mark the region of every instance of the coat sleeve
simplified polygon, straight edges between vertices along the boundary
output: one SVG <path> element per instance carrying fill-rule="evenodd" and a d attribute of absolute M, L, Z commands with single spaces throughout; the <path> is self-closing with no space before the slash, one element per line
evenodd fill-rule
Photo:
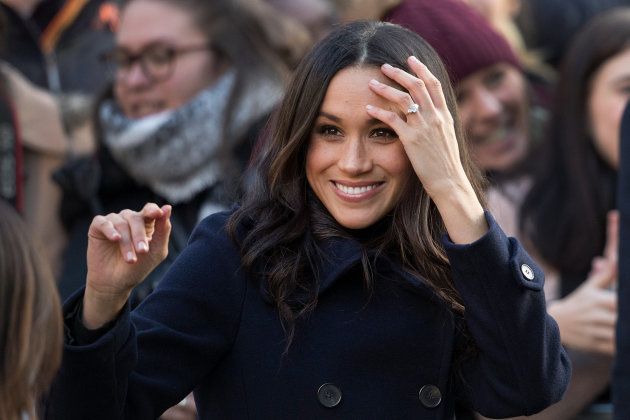
<path fill-rule="evenodd" d="M 239 253 L 223 231 L 226 215 L 217 215 L 205 220 L 196 228 L 187 247 L 166 274 L 156 290 L 132 313 L 127 307 L 110 330 L 89 345 L 65 345 L 62 366 L 51 391 L 47 411 L 47 418 L 64 419 L 153 419 L 185 397 L 231 348 L 238 328 L 246 287 L 244 278 L 241 274 Z M 72 297 L 64 309 L 69 312 L 83 296 L 79 294 Z"/>
<path fill-rule="evenodd" d="M 507 237 L 490 214 L 486 213 L 489 230 L 484 236 L 472 244 L 458 245 L 445 238 L 444 243 L 451 264 L 454 283 L 464 302 L 466 327 L 477 348 L 476 354 L 462 362 L 459 381 L 461 397 L 475 410 L 487 417 L 500 418 L 534 414 L 560 400 L 568 386 L 571 370 L 569 358 L 561 345 L 559 329 L 554 319 L 547 314 L 543 288 L 544 276 L 542 271 L 525 251 L 516 239 Z"/>

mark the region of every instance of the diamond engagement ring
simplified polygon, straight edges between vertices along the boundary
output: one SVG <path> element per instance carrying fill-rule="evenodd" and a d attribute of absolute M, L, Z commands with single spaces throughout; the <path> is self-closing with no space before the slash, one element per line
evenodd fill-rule
<path fill-rule="evenodd" d="M 409 107 L 407 111 L 407 114 L 412 114 L 418 112 L 419 108 L 419 105 L 415 103 L 412 103 Z"/>

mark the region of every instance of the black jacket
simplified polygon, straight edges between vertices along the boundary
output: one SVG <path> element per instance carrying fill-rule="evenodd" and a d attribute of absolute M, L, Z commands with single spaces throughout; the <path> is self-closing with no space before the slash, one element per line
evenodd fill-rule
<path fill-rule="evenodd" d="M 66 343 L 63 364 L 52 391 L 48 419 L 154 419 L 194 389 L 200 419 L 310 419 L 335 418 L 452 419 L 456 400 L 491 418 L 532 414 L 561 399 L 570 378 L 570 364 L 561 344 L 557 324 L 546 314 L 542 272 L 515 239 L 507 238 L 488 213 L 489 232 L 471 245 L 458 245 L 443 239 L 453 272 L 453 279 L 466 305 L 466 320 L 453 314 L 422 278 L 413 277 L 387 256 L 369 254 L 374 261 L 375 286 L 372 294 L 366 294 L 361 274 L 361 244 L 351 239 L 334 238 L 321 243 L 325 256 L 318 264 L 320 278 L 316 310 L 298 324 L 294 341 L 285 356 L 285 336 L 275 307 L 261 291 L 260 279 L 246 273 L 241 266 L 240 253 L 223 229 L 229 213 L 211 215 L 198 226 L 188 246 L 153 293 L 131 314 L 127 307 L 111 329 L 88 345 Z M 464 321 L 476 343 L 479 353 L 453 367 Z M 83 295 L 79 292 L 64 304 L 69 329 L 73 327 L 72 314 Z"/>

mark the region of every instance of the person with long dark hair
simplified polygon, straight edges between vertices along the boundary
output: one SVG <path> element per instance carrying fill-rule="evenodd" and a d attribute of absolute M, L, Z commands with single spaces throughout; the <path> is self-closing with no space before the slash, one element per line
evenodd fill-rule
<path fill-rule="evenodd" d="M 621 119 L 624 107 L 630 97 L 630 7 L 603 12 L 587 24 L 575 39 L 563 62 L 545 148 L 540 153 L 529 191 L 520 209 L 520 230 L 545 269 L 548 280 L 553 278 L 556 286 L 549 289 L 549 312 L 558 322 L 563 343 L 569 350 L 574 364 L 574 376 L 564 401 L 548 413 L 548 419 L 572 418 L 598 398 L 610 382 L 610 370 L 615 348 L 615 325 L 617 317 L 617 297 L 614 289 L 617 276 L 617 256 L 618 216 L 612 211 L 616 205 L 617 172 L 619 161 L 619 144 Z"/>
<path fill-rule="evenodd" d="M 194 389 L 200 418 L 453 418 L 455 400 L 491 417 L 532 414 L 561 399 L 570 375 L 570 364 L 561 346 L 556 323 L 546 312 L 542 273 L 516 240 L 507 238 L 483 205 L 481 178 L 469 157 L 447 74 L 437 54 L 420 36 L 397 25 L 379 22 L 357 22 L 340 27 L 316 45 L 298 67 L 270 130 L 270 138 L 256 158 L 253 183 L 238 208 L 206 218 L 198 225 L 189 244 L 156 289 L 133 313 L 126 303 L 132 289 L 166 254 L 171 207 L 149 203 L 139 212 L 128 210 L 95 218 L 90 226 L 87 287 L 65 302 L 67 337 L 63 366 L 50 398 L 51 410 L 60 418 L 152 418 Z"/>

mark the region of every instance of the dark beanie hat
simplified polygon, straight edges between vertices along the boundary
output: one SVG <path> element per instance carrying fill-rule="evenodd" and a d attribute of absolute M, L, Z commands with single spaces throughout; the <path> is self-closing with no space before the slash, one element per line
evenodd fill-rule
<path fill-rule="evenodd" d="M 442 59 L 449 73 L 452 83 L 456 84 L 468 76 L 482 69 L 498 63 L 508 63 L 520 68 L 520 62 L 505 39 L 491 27 L 484 17 L 461 0 L 404 0 L 400 5 L 395 7 L 385 16 L 384 20 L 401 25 L 419 34 L 435 49 Z"/>

